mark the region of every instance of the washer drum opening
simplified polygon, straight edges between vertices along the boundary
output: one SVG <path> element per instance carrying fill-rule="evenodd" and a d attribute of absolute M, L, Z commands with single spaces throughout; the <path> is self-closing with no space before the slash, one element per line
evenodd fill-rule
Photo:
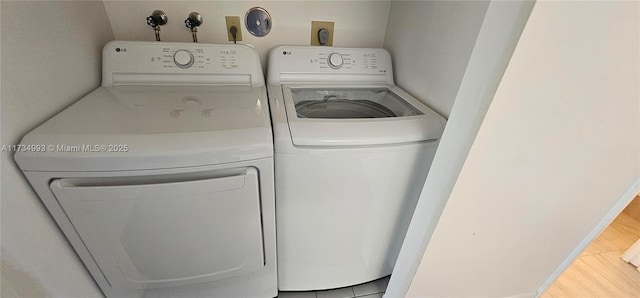
<path fill-rule="evenodd" d="M 319 101 L 309 100 L 300 102 L 295 106 L 299 118 L 328 118 L 333 119 L 356 118 L 373 118 L 396 117 L 397 115 L 385 106 L 369 100 L 335 100 Z"/>

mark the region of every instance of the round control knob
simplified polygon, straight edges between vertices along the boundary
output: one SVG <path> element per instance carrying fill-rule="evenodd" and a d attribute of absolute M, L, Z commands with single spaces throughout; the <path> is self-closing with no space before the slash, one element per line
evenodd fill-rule
<path fill-rule="evenodd" d="M 173 58 L 174 62 L 178 67 L 183 68 L 188 68 L 192 66 L 194 62 L 194 58 L 192 54 L 189 51 L 185 50 L 179 50 L 174 53 L 174 54 Z"/>
<path fill-rule="evenodd" d="M 342 55 L 341 55 L 337 53 L 333 53 L 329 55 L 327 59 L 328 63 L 329 66 L 334 69 L 338 69 L 342 67 L 344 62 Z"/>

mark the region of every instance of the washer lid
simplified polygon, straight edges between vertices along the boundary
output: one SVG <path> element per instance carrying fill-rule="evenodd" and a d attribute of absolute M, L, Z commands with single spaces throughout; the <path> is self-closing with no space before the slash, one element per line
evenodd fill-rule
<path fill-rule="evenodd" d="M 314 87 L 312 88 L 291 88 L 292 98 L 294 102 L 298 119 L 299 118 L 352 119 L 363 118 L 378 118 L 412 116 L 424 114 L 405 101 L 386 87 L 374 88 Z"/>
<path fill-rule="evenodd" d="M 155 169 L 207 165 L 269 157 L 273 155 L 272 136 L 265 87 L 237 86 L 117 86 L 99 88 L 26 135 L 21 141 L 21 145 L 39 145 L 40 152 L 17 152 L 15 158 L 22 170 L 47 171 L 101 171 Z"/>
<path fill-rule="evenodd" d="M 288 123 L 292 141 L 295 146 L 372 146 L 436 140 L 440 138 L 444 129 L 445 119 L 416 99 L 398 87 L 389 85 L 367 86 L 344 85 L 340 86 L 302 85 L 284 85 L 282 88 Z"/>

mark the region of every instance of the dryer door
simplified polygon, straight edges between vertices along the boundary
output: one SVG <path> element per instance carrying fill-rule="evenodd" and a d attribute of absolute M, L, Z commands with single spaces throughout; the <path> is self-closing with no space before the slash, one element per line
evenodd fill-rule
<path fill-rule="evenodd" d="M 256 271 L 264 267 L 264 260 L 257 169 L 248 168 L 228 176 L 194 179 L 192 175 L 186 180 L 151 177 L 123 178 L 58 179 L 51 182 L 50 187 L 85 244 L 113 288 L 142 289 L 176 286 L 216 280 Z"/>

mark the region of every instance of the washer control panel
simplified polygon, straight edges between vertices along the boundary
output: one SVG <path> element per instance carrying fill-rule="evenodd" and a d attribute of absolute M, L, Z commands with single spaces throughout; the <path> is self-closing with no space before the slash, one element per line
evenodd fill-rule
<path fill-rule="evenodd" d="M 206 78 L 219 79 L 212 76 L 226 76 L 223 80 L 233 83 L 243 84 L 248 81 L 252 83 L 264 82 L 264 76 L 258 54 L 254 48 L 244 45 L 220 45 L 195 43 L 134 42 L 113 41 L 106 45 L 103 52 L 103 84 L 143 84 L 142 80 L 147 80 L 149 84 L 153 84 L 156 78 L 163 83 L 195 84 L 206 83 Z M 195 78 L 191 83 L 188 78 Z M 235 78 L 240 81 L 234 82 Z"/>
<path fill-rule="evenodd" d="M 328 69 L 339 70 L 344 68 L 344 71 L 348 71 L 352 70 L 356 72 L 370 73 L 368 72 L 377 73 L 386 73 L 387 71 L 386 65 L 380 66 L 377 58 L 380 54 L 373 52 L 358 53 L 348 52 L 321 52 L 316 54 L 313 58 L 309 57 L 309 64 L 315 68 L 322 70 L 323 69 Z"/>
<path fill-rule="evenodd" d="M 330 74 L 345 75 L 335 77 L 336 81 L 347 81 L 351 79 L 365 81 L 375 80 L 389 83 L 393 82 L 393 78 L 390 55 L 386 50 L 373 48 L 344 48 L 297 46 L 280 46 L 270 51 L 268 75 L 269 83 L 278 83 L 280 78 L 290 78 L 294 82 L 296 77 L 306 81 L 321 77 L 325 80 L 332 80 L 333 77 L 325 76 Z"/>

